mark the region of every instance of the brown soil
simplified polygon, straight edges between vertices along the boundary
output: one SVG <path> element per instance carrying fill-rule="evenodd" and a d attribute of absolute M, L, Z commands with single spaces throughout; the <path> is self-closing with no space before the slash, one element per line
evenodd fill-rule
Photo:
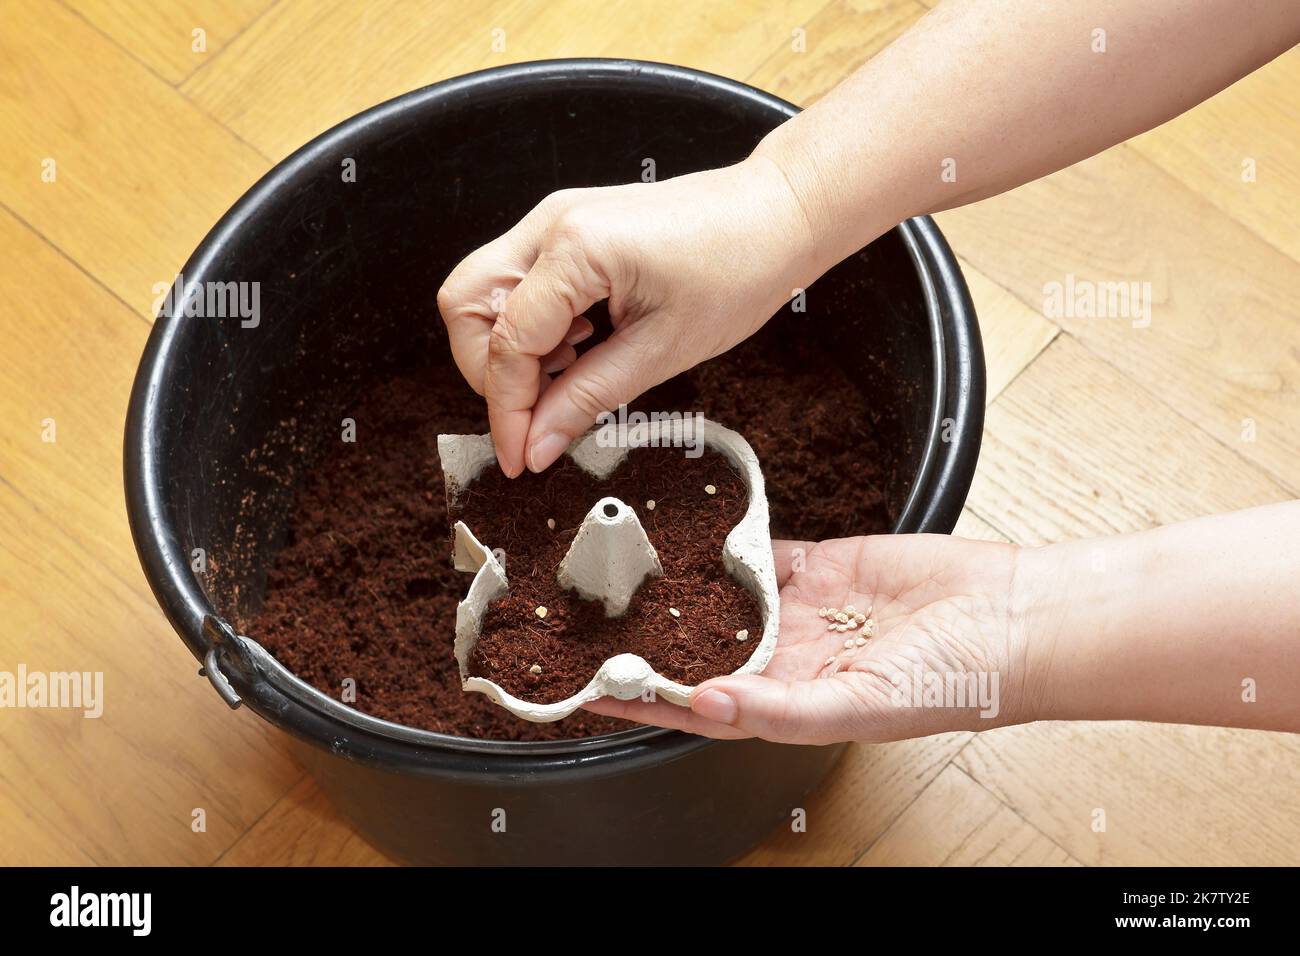
<path fill-rule="evenodd" d="M 289 536 L 268 578 L 265 605 L 246 630 L 296 675 L 337 700 L 348 677 L 356 681 L 356 707 L 365 713 L 418 728 L 470 737 L 511 740 L 543 740 L 590 736 L 632 726 L 624 722 L 582 712 L 552 724 L 523 722 L 479 694 L 464 694 L 452 649 L 457 604 L 465 592 L 468 576 L 451 568 L 447 545 L 449 529 L 435 442 L 439 432 L 477 433 L 486 429 L 480 399 L 448 374 L 435 381 L 401 379 L 380 386 L 357 409 L 358 442 L 340 445 L 306 478 L 289 523 Z"/>
<path fill-rule="evenodd" d="M 484 405 L 452 369 L 437 369 L 418 377 L 379 384 L 356 408 L 357 443 L 334 442 L 302 480 L 288 518 L 288 536 L 267 581 L 263 608 L 241 627 L 302 679 L 338 700 L 346 677 L 356 680 L 358 710 L 410 726 L 469 737 L 512 740 L 566 739 L 610 732 L 629 724 L 581 712 L 553 724 L 522 722 L 480 694 L 463 694 L 452 648 L 456 607 L 468 578 L 451 568 L 447 555 L 449 528 L 436 447 L 438 433 L 485 433 Z M 867 388 L 808 346 L 773 349 L 752 340 L 721 359 L 705 364 L 647 395 L 637 406 L 649 410 L 693 410 L 742 432 L 753 447 L 765 472 L 773 536 L 812 540 L 886 530 L 890 523 L 882 493 L 887 457 L 876 446 Z"/>
<path fill-rule="evenodd" d="M 736 670 L 750 658 L 763 626 L 756 598 L 725 571 L 722 560 L 723 542 L 747 510 L 748 496 L 744 480 L 721 454 L 708 450 L 694 459 L 671 447 L 633 449 L 621 465 L 603 481 L 588 475 L 566 457 L 545 473 L 509 480 L 496 468 L 488 469 L 463 491 L 450 517 L 464 522 L 487 548 L 504 550 L 510 593 L 490 606 L 470 660 L 470 674 L 490 679 L 520 699 L 552 704 L 581 691 L 604 661 L 620 653 L 637 653 L 662 675 L 689 686 Z M 608 618 L 601 602 L 584 600 L 557 584 L 556 572 L 589 508 L 606 495 L 618 498 L 634 509 L 663 565 L 663 575 L 643 581 L 623 616 Z M 754 635 L 754 640 L 737 641 L 740 629 Z"/>

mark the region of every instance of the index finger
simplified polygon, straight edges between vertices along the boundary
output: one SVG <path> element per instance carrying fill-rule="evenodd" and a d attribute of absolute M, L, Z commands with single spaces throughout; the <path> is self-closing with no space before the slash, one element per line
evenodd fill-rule
<path fill-rule="evenodd" d="M 513 477 L 523 471 L 525 449 L 533 408 L 538 399 L 543 376 L 542 359 L 563 343 L 582 311 L 597 300 L 557 269 L 554 259 L 543 253 L 509 296 L 489 335 L 484 382 L 484 390 L 497 458 L 507 475 Z"/>

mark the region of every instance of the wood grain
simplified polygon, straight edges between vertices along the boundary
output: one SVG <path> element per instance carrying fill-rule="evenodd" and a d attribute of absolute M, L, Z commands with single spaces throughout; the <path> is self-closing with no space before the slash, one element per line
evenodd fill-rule
<path fill-rule="evenodd" d="M 982 272 L 958 258 L 974 304 L 982 341 L 986 366 L 986 403 L 991 404 L 1006 388 L 1053 340 L 1061 330 L 1039 312 L 1030 308 Z"/>
<path fill-rule="evenodd" d="M 925 13 L 925 8 L 912 0 L 831 0 L 806 23 L 797 25 L 803 32 L 800 45 L 793 36 L 747 78 L 749 82 L 802 106 L 808 106 L 836 83 L 890 43 Z"/>
<path fill-rule="evenodd" d="M 220 866 L 268 865 L 281 866 L 378 866 L 393 865 L 391 861 L 357 835 L 337 814 L 311 777 L 304 777 L 274 808 L 248 830 L 219 861 Z"/>
<path fill-rule="evenodd" d="M 950 764 L 856 862 L 856 866 L 1079 866 L 1078 861 L 963 771 Z"/>
<path fill-rule="evenodd" d="M 741 861 L 740 865 L 844 865 L 852 862 L 942 771 L 971 736 L 966 733 L 950 734 L 880 745 L 854 744 L 826 782 L 807 800 L 807 829 L 799 833 L 787 826 L 780 827 Z"/>
<path fill-rule="evenodd" d="M 955 763 L 1040 831 L 1084 864 L 1097 865 L 1297 865 L 1300 861 L 1296 838 L 1300 822 L 1300 743 L 1294 735 L 1223 729 L 1129 723 L 1080 723 L 1040 723 L 988 732 L 975 738 Z"/>
<path fill-rule="evenodd" d="M 164 619 L 140 571 L 127 526 L 120 479 L 123 418 L 127 393 L 148 326 L 43 239 L 7 213 L 0 212 L 0 288 L 7 302 L 18 303 L 5 327 L 7 346 L 22 361 L 6 362 L 0 374 L 0 514 L 0 580 L 3 584 L 0 668 L 13 673 L 20 663 L 33 671 L 99 671 L 104 681 L 104 716 L 92 720 L 62 709 L 0 710 L 5 744 L 0 767 L 7 797 L 49 831 L 49 862 L 209 862 L 286 791 L 291 770 L 280 741 L 250 715 L 231 715 L 196 673 L 196 664 Z M 206 812 L 206 832 L 191 831 L 191 814 L 196 807 Z M 21 295 L 33 276 L 42 277 L 42 295 Z M 5 841 L 0 841 L 0 863 L 15 862 Z M 45 442 L 47 419 L 53 421 L 53 441 Z"/>
<path fill-rule="evenodd" d="M 1134 406 L 1158 400 L 1241 456 L 1263 467 L 1294 494 L 1300 491 L 1300 443 L 1295 442 L 1295 426 L 1300 405 L 1300 314 L 1295 307 L 1300 265 L 1126 145 L 993 200 L 938 215 L 937 220 L 955 247 L 977 268 L 1032 309 L 1043 311 L 1050 283 L 1111 282 L 1149 284 L 1149 326 L 1141 316 L 1062 317 L 1054 320 L 1099 358 L 1125 373 Z"/>
<path fill-rule="evenodd" d="M 1 14 L 13 27 L 0 29 L 0 57 L 4 79 L 0 86 L 0 127 L 5 133 L 5 148 L 0 151 L 0 202 L 141 315 L 151 316 L 155 283 L 169 284 L 205 233 L 269 164 L 72 11 L 60 5 L 30 0 L 11 0 Z M 54 182 L 43 180 L 44 161 L 54 160 Z"/>
<path fill-rule="evenodd" d="M 821 6 L 823 0 L 785 0 L 765 6 L 760 17 L 745 4 L 690 4 L 667 11 L 653 0 L 626 1 L 610 16 L 595 16 L 585 0 L 556 0 L 550 3 L 520 2 L 413 4 L 404 0 L 381 0 L 361 5 L 341 0 L 325 3 L 284 0 L 240 36 L 211 68 L 199 70 L 181 87 L 187 95 L 266 155 L 277 159 L 335 123 L 369 106 L 452 75 L 525 60 L 577 56 L 632 57 L 672 62 L 738 78 L 748 75 Z"/>
<path fill-rule="evenodd" d="M 988 409 L 984 442 L 968 506 L 1019 544 L 1042 544 L 1057 540 L 1139 530 L 1193 517 L 1288 499 L 1289 491 L 1135 384 L 1068 335 L 1060 336 Z"/>
<path fill-rule="evenodd" d="M 1130 146 L 1205 200 L 1295 260 L 1300 261 L 1300 230 L 1296 226 L 1296 198 L 1300 193 L 1300 165 L 1297 161 L 1297 129 L 1300 125 L 1295 99 L 1300 83 L 1300 50 L 1292 50 L 1187 114 L 1134 140 Z"/>
<path fill-rule="evenodd" d="M 169 0 L 165 4 L 152 0 L 116 0 L 112 4 L 100 0 L 61 0 L 163 79 L 174 85 L 188 77 L 273 4 L 274 0 Z M 196 36 L 194 30 L 201 30 L 203 34 Z"/>

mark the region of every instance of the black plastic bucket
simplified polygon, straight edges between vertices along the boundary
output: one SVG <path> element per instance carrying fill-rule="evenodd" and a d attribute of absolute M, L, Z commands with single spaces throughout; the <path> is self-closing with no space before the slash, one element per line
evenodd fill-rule
<path fill-rule="evenodd" d="M 455 375 L 437 324 L 433 293 L 459 257 L 506 229 L 548 191 L 639 179 L 642 157 L 655 157 L 659 178 L 738 161 L 796 108 L 741 83 L 673 66 L 618 60 L 569 60 L 503 67 L 443 82 L 384 103 L 328 131 L 277 166 L 218 223 L 183 269 L 186 290 L 212 282 L 259 282 L 259 318 L 186 318 L 165 307 L 150 336 L 132 392 L 125 437 L 125 487 L 133 536 L 148 580 L 169 620 L 228 704 L 246 706 L 303 742 L 302 755 L 328 795 L 370 842 L 399 859 L 429 863 L 713 863 L 736 858 L 793 811 L 836 761 L 844 748 L 780 746 L 761 741 L 721 742 L 650 728 L 560 743 L 491 742 L 425 732 L 368 717 L 304 684 L 229 624 L 258 606 L 295 483 L 315 454 L 311 434 L 336 434 L 340 410 L 377 377 L 413 367 Z M 895 532 L 950 532 L 960 511 L 975 467 L 983 421 L 983 360 L 973 308 L 952 253 L 929 218 L 906 222 L 820 280 L 801 333 L 825 336 L 828 354 L 852 359 L 868 341 L 906 388 L 881 418 L 882 442 L 897 451 L 889 497 Z M 246 456 L 292 416 L 303 437 L 254 465 Z M 207 573 L 191 570 L 194 548 L 206 552 Z M 782 336 L 788 319 L 775 318 L 761 334 Z M 351 159 L 356 181 L 341 175 Z"/>

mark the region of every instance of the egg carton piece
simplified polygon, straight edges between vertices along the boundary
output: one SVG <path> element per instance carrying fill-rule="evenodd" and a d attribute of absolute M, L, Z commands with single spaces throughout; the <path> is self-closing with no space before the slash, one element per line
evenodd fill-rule
<path fill-rule="evenodd" d="M 582 469 L 600 480 L 610 475 L 634 448 L 649 446 L 683 449 L 697 442 L 724 455 L 745 481 L 749 498 L 746 513 L 730 531 L 723 545 L 723 568 L 756 597 L 764 625 L 750 658 L 734 674 L 760 673 L 768 665 L 777 645 L 780 603 L 769 531 L 769 513 L 763 478 L 756 454 L 739 433 L 702 418 L 686 417 L 652 421 L 626 430 L 617 442 L 599 427 L 574 442 L 565 453 Z M 489 679 L 469 675 L 468 664 L 489 605 L 509 592 L 508 577 L 498 557 L 460 520 L 454 527 L 453 564 L 458 570 L 475 573 L 467 594 L 458 605 L 454 649 L 464 691 L 482 693 L 515 715 L 537 723 L 561 719 L 588 702 L 607 696 L 623 700 L 659 698 L 686 707 L 693 688 L 662 676 L 641 656 L 626 652 L 607 659 L 583 689 L 565 700 L 546 704 L 519 699 Z M 598 500 L 586 515 L 557 571 L 557 581 L 586 599 L 603 601 L 608 616 L 620 616 L 644 579 L 663 573 L 661 563 L 634 509 L 615 497 Z M 439 435 L 438 442 L 448 500 L 451 505 L 484 469 L 496 463 L 491 435 Z"/>

